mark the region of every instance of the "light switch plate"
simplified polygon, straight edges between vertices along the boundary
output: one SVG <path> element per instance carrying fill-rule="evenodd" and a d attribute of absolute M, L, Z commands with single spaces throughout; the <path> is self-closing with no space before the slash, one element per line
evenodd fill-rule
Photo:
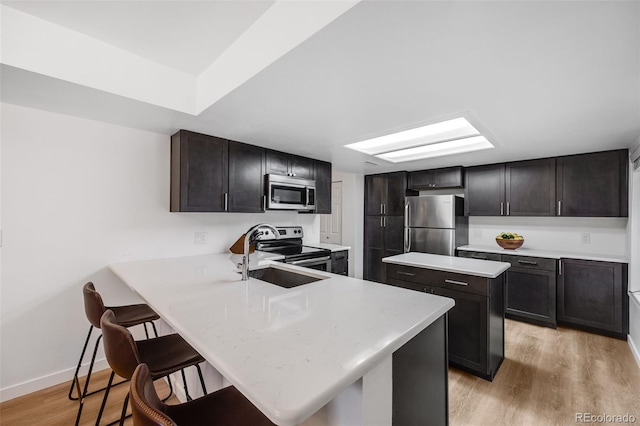
<path fill-rule="evenodd" d="M 586 232 L 585 232 L 581 234 L 581 240 L 582 244 L 590 244 L 591 242 L 590 233 Z"/>

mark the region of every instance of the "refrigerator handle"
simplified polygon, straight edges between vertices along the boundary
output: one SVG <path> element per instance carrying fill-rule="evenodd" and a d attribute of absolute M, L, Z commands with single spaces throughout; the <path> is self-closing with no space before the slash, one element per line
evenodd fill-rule
<path fill-rule="evenodd" d="M 410 211 L 409 206 L 409 202 L 405 202 L 405 207 L 404 205 L 405 213 L 405 222 L 404 226 L 407 227 L 409 227 L 409 217 Z"/>
<path fill-rule="evenodd" d="M 410 229 L 407 227 L 405 227 L 405 236 L 404 240 L 405 244 L 404 251 L 405 253 L 409 253 L 411 248 L 411 236 Z"/>

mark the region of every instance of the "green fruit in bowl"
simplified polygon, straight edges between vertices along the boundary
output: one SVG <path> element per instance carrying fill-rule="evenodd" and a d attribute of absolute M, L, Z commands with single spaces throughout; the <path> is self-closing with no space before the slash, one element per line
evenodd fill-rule
<path fill-rule="evenodd" d="M 523 240 L 524 238 L 516 233 L 505 232 L 501 232 L 497 237 L 496 235 L 496 239 L 511 240 Z"/>

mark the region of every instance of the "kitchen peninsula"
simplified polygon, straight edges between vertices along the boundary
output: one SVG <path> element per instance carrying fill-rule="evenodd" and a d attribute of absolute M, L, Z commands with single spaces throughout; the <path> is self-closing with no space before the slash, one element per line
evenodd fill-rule
<path fill-rule="evenodd" d="M 274 262 L 268 257 L 250 259 L 252 268 L 269 266 L 320 278 L 315 282 L 291 288 L 284 288 L 253 278 L 242 282 L 236 268 L 236 259 L 228 254 L 205 255 L 113 264 L 111 270 L 150 305 L 169 325 L 201 353 L 207 362 L 276 424 L 285 426 L 303 424 L 319 425 L 358 424 L 366 425 L 425 424 L 443 425 L 448 423 L 446 313 L 455 305 L 452 299 L 426 294 L 418 294 L 390 286 Z"/>

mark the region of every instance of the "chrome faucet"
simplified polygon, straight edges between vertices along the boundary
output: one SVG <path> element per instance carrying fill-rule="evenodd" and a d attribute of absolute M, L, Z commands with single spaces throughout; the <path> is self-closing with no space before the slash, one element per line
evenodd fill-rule
<path fill-rule="evenodd" d="M 272 231 L 276 239 L 279 239 L 280 235 L 278 231 L 274 226 L 264 223 L 262 224 L 258 224 L 252 227 L 246 232 L 244 240 L 243 253 L 243 261 L 241 265 L 242 269 L 242 281 L 245 281 L 249 279 L 248 273 L 249 269 L 249 252 L 250 240 L 254 239 L 254 234 L 259 230 L 264 228 L 268 229 Z"/>

